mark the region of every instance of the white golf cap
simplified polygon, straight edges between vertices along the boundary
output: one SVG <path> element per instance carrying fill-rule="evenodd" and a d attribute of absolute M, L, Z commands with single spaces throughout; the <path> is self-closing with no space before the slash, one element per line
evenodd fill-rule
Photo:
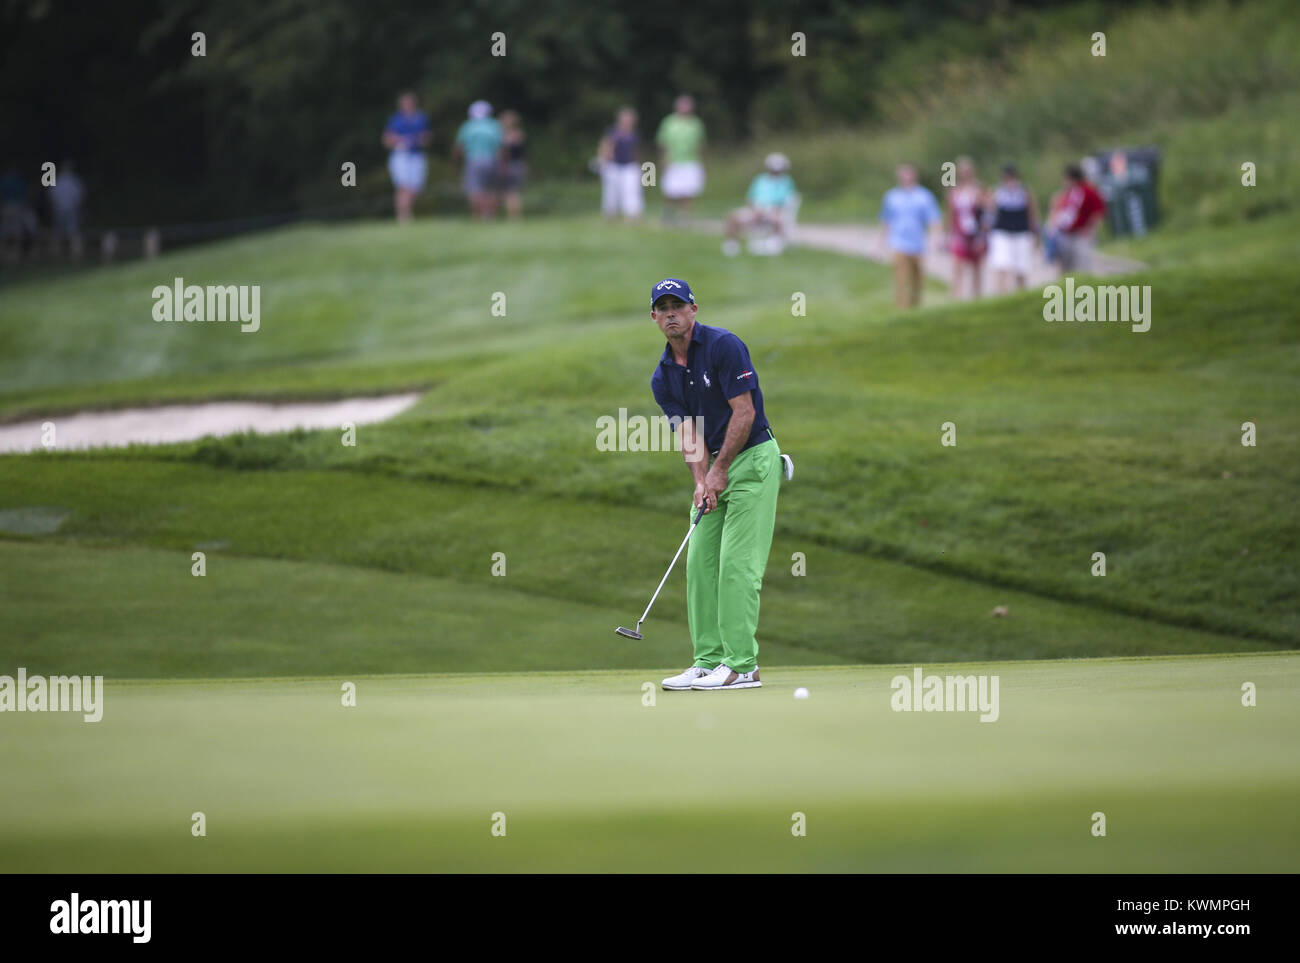
<path fill-rule="evenodd" d="M 471 104 L 468 110 L 469 117 L 473 119 L 480 119 L 488 117 L 492 114 L 492 108 L 489 102 L 485 100 L 477 100 Z"/>
<path fill-rule="evenodd" d="M 770 153 L 765 160 L 765 168 L 783 171 L 790 169 L 790 162 L 788 157 L 781 153 Z"/>

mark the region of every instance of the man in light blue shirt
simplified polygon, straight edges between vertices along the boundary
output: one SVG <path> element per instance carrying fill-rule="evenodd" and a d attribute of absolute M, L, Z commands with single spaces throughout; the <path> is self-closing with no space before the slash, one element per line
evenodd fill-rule
<path fill-rule="evenodd" d="M 896 171 L 898 185 L 884 194 L 879 219 L 885 228 L 881 242 L 887 242 L 893 254 L 896 307 L 919 306 L 923 282 L 923 258 L 927 243 L 927 232 L 936 239 L 943 216 L 934 195 L 918 183 L 915 168 L 909 164 L 901 164 Z"/>
<path fill-rule="evenodd" d="M 463 156 L 465 162 L 463 188 L 469 200 L 471 213 L 481 218 L 489 218 L 495 214 L 497 195 L 496 187 L 497 157 L 503 138 L 503 132 L 500 123 L 492 117 L 492 106 L 487 102 L 479 99 L 469 107 L 469 118 L 459 128 L 453 147 L 453 159 Z"/>
<path fill-rule="evenodd" d="M 734 210 L 728 217 L 723 252 L 730 257 L 740 252 L 739 234 L 743 230 L 763 226 L 769 227 L 779 242 L 783 237 L 790 207 L 798 200 L 795 184 L 789 173 L 790 161 L 784 154 L 772 153 L 765 160 L 765 171 L 756 176 L 749 187 L 746 206 Z"/>

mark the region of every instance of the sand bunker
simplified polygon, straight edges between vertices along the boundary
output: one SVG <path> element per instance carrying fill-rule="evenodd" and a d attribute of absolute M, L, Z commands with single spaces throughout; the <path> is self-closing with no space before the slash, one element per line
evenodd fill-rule
<path fill-rule="evenodd" d="M 341 428 L 346 423 L 358 425 L 382 422 L 410 408 L 419 398 L 419 393 L 323 402 L 280 404 L 236 402 L 221 402 L 101 411 L 64 415 L 0 426 L 0 453 L 29 452 L 43 447 L 44 424 L 54 423 L 54 450 L 125 446 L 133 443 L 154 444 L 179 442 L 249 431 L 272 433 L 297 429 Z"/>

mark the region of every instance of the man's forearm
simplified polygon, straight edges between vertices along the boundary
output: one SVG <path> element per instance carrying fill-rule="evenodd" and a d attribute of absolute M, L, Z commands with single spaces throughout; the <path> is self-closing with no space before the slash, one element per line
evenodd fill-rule
<path fill-rule="evenodd" d="M 707 458 L 696 460 L 692 460 L 687 456 L 686 464 L 696 485 L 703 485 L 708 469 L 708 462 Z"/>
<path fill-rule="evenodd" d="M 696 430 L 695 423 L 692 419 L 687 418 L 682 421 L 680 429 L 682 436 L 682 451 L 685 462 L 697 485 L 702 485 L 708 470 L 708 453 L 703 439 Z"/>
<path fill-rule="evenodd" d="M 744 445 L 750 435 L 755 415 L 752 410 L 743 412 L 733 412 L 728 427 L 723 443 L 713 465 L 720 467 L 724 471 L 728 469 L 732 461 Z"/>

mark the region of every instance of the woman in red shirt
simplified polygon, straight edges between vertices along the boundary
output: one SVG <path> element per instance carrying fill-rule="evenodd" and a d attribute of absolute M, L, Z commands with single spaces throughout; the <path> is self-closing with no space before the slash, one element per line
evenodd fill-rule
<path fill-rule="evenodd" d="M 956 185 L 948 190 L 945 200 L 946 222 L 949 239 L 949 251 L 953 259 L 953 272 L 951 291 L 954 297 L 980 297 L 981 266 L 987 249 L 987 242 L 983 214 L 986 203 L 985 191 L 976 178 L 973 161 L 963 156 L 956 161 Z M 963 296 L 964 287 L 970 292 Z"/>
<path fill-rule="evenodd" d="M 1055 259 L 1063 272 L 1076 270 L 1085 271 L 1089 268 L 1096 229 L 1106 210 L 1106 202 L 1085 176 L 1080 165 L 1070 165 L 1065 168 L 1062 190 L 1053 199 L 1049 221 L 1054 243 Z"/>

